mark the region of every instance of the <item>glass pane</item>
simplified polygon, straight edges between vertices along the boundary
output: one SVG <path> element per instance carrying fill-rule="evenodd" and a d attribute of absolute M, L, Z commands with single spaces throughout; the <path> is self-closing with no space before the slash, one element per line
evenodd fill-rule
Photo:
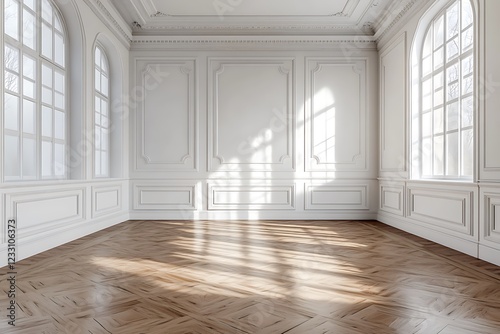
<path fill-rule="evenodd" d="M 106 100 L 102 100 L 101 107 L 101 114 L 105 116 L 109 115 L 108 114 L 108 104 Z"/>
<path fill-rule="evenodd" d="M 43 141 L 42 144 L 42 153 L 41 151 L 42 157 L 41 156 L 42 163 L 42 176 L 52 176 L 52 163 L 53 159 L 52 144 L 51 142 Z"/>
<path fill-rule="evenodd" d="M 19 93 L 19 76 L 13 73 L 5 71 L 5 79 L 4 77 L 5 83 L 5 87 L 6 89 L 16 93 Z"/>
<path fill-rule="evenodd" d="M 15 48 L 5 45 L 5 51 L 4 58 L 5 68 L 6 68 L 14 72 L 19 73 L 19 50 Z"/>
<path fill-rule="evenodd" d="M 51 24 L 52 24 L 52 22 L 53 12 L 52 7 L 48 0 L 42 0 L 42 18 Z"/>
<path fill-rule="evenodd" d="M 431 55 L 432 51 L 432 40 L 431 29 L 429 29 L 425 38 L 423 49 L 423 57 L 427 57 L 427 56 Z"/>
<path fill-rule="evenodd" d="M 102 78 L 101 82 L 102 84 L 102 93 L 104 96 L 108 96 L 108 92 L 109 86 L 108 79 L 107 77 L 103 75 Z"/>
<path fill-rule="evenodd" d="M 437 136 L 435 137 L 434 138 L 434 175 L 443 175 L 444 173 L 444 137 L 442 136 Z"/>
<path fill-rule="evenodd" d="M 473 92 L 473 88 L 474 86 L 473 81 L 473 77 L 471 76 L 466 77 L 468 78 L 463 79 L 462 94 L 468 94 Z"/>
<path fill-rule="evenodd" d="M 97 149 L 100 149 L 101 147 L 101 134 L 100 127 L 95 127 L 95 142 L 94 144 Z"/>
<path fill-rule="evenodd" d="M 459 34 L 459 4 L 457 1 L 455 4 L 450 7 L 447 11 L 447 39 L 449 39 Z"/>
<path fill-rule="evenodd" d="M 55 47 L 55 55 L 54 59 L 56 63 L 64 67 L 64 54 L 65 50 L 64 45 L 63 38 L 60 34 L 56 33 L 54 37 L 55 38 L 54 43 L 55 41 L 54 49 Z"/>
<path fill-rule="evenodd" d="M 35 105 L 36 104 L 31 101 L 25 99 L 24 101 L 23 99 L 23 132 L 33 134 L 35 134 Z"/>
<path fill-rule="evenodd" d="M 52 90 L 44 87 L 42 87 L 42 102 L 47 104 L 52 105 Z"/>
<path fill-rule="evenodd" d="M 99 70 L 96 69 L 95 72 L 95 88 L 99 93 L 101 90 L 101 85 L 100 78 L 101 78 Z"/>
<path fill-rule="evenodd" d="M 453 59 L 458 56 L 459 51 L 458 38 L 456 38 L 451 41 L 447 43 L 447 61 L 449 61 Z"/>
<path fill-rule="evenodd" d="M 64 93 L 64 75 L 59 72 L 55 71 L 55 87 L 56 91 L 61 92 L 59 93 Z"/>
<path fill-rule="evenodd" d="M 19 138 L 16 136 L 5 135 L 5 142 L 4 146 L 5 158 L 4 162 L 5 176 L 7 177 L 19 177 L 20 175 L 19 142 Z"/>
<path fill-rule="evenodd" d="M 23 94 L 27 97 L 34 99 L 35 99 L 35 83 L 30 80 L 26 79 L 24 79 L 23 82 Z"/>
<path fill-rule="evenodd" d="M 468 26 L 473 23 L 473 13 L 472 8 L 470 2 L 470 0 L 463 0 L 462 3 L 462 29 L 466 28 Z"/>
<path fill-rule="evenodd" d="M 23 141 L 23 176 L 28 177 L 36 177 L 36 140 L 28 138 L 24 138 Z"/>
<path fill-rule="evenodd" d="M 440 72 L 434 75 L 434 89 L 436 90 L 443 87 L 444 83 L 444 78 L 443 71 L 440 71 Z"/>
<path fill-rule="evenodd" d="M 473 61 L 473 56 L 470 56 L 462 60 L 462 75 L 465 76 L 472 73 L 473 71 L 474 62 Z"/>
<path fill-rule="evenodd" d="M 431 73 L 432 69 L 432 54 L 431 56 L 427 56 L 427 57 L 423 59 L 422 69 L 423 73 L 423 76 L 425 76 Z"/>
<path fill-rule="evenodd" d="M 51 68 L 45 65 L 42 65 L 42 84 L 48 87 L 52 88 L 52 78 L 53 72 Z"/>
<path fill-rule="evenodd" d="M 23 44 L 32 49 L 35 49 L 36 45 L 36 38 L 35 34 L 36 28 L 36 20 L 34 15 L 29 11 L 25 9 L 23 12 Z"/>
<path fill-rule="evenodd" d="M 100 113 L 101 109 L 101 100 L 97 95 L 95 98 L 95 111 L 98 113 Z"/>
<path fill-rule="evenodd" d="M 446 126 L 448 131 L 457 129 L 459 124 L 458 123 L 459 118 L 458 107 L 458 102 L 455 102 L 447 106 L 447 124 Z"/>
<path fill-rule="evenodd" d="M 64 113 L 59 111 L 55 111 L 55 133 L 54 135 L 56 139 L 60 139 L 64 140 L 65 136 L 65 117 Z"/>
<path fill-rule="evenodd" d="M 7 93 L 6 92 L 4 96 L 6 101 L 4 101 L 5 107 L 4 113 L 5 117 L 4 122 L 4 128 L 17 131 L 19 130 L 19 98 L 16 96 Z"/>
<path fill-rule="evenodd" d="M 440 46 L 444 43 L 444 16 L 440 16 L 434 23 L 434 49 L 438 48 Z"/>
<path fill-rule="evenodd" d="M 101 176 L 101 155 L 99 150 L 98 149 L 95 153 L 95 173 L 97 176 Z"/>
<path fill-rule="evenodd" d="M 101 175 L 105 176 L 106 175 L 108 174 L 108 157 L 107 152 L 101 152 Z"/>
<path fill-rule="evenodd" d="M 436 50 L 434 54 L 434 69 L 437 69 L 443 66 L 444 60 L 444 55 L 443 48 L 439 48 L 441 49 Z"/>
<path fill-rule="evenodd" d="M 52 126 L 53 122 L 52 117 L 52 109 L 46 107 L 42 107 L 42 136 L 48 137 L 52 137 Z"/>
<path fill-rule="evenodd" d="M 58 176 L 64 176 L 65 172 L 65 156 L 64 152 L 65 146 L 62 144 L 55 144 L 55 158 L 54 156 L 55 164 L 54 163 L 55 171 L 55 175 Z"/>
<path fill-rule="evenodd" d="M 4 21 L 5 33 L 15 39 L 19 41 L 19 3 L 14 0 L 5 0 Z"/>
<path fill-rule="evenodd" d="M 447 101 L 457 98 L 459 94 L 459 87 L 458 83 L 459 73 L 459 68 L 458 64 L 457 64 L 450 66 L 447 71 Z"/>
<path fill-rule="evenodd" d="M 101 150 L 106 151 L 110 150 L 109 149 L 109 135 L 107 130 L 106 129 L 102 129 L 101 132 Z"/>
<path fill-rule="evenodd" d="M 459 172 L 458 168 L 459 166 L 459 147 L 458 132 L 453 132 L 455 133 L 448 134 L 446 143 L 447 149 L 447 159 L 446 174 L 449 176 L 458 176 Z"/>
<path fill-rule="evenodd" d="M 440 106 L 443 105 L 444 101 L 443 93 L 443 89 L 439 89 L 434 95 L 434 106 L 435 108 Z"/>
<path fill-rule="evenodd" d="M 63 31 L 62 29 L 62 25 L 59 18 L 58 19 L 57 15 L 54 15 L 54 28 L 58 31 L 62 33 Z"/>
<path fill-rule="evenodd" d="M 467 127 L 473 125 L 473 96 L 463 99 L 462 104 L 462 127 Z"/>
<path fill-rule="evenodd" d="M 473 176 L 473 143 L 474 145 L 473 136 L 473 130 L 466 130 L 462 132 L 462 175 L 467 176 Z"/>
<path fill-rule="evenodd" d="M 23 55 L 23 76 L 24 76 L 33 80 L 35 80 L 35 71 L 36 65 L 35 60 L 25 55 Z"/>
<path fill-rule="evenodd" d="M 60 109 L 64 109 L 64 95 L 56 92 L 55 95 L 55 99 L 54 103 L 55 107 Z"/>
<path fill-rule="evenodd" d="M 102 116 L 101 119 L 101 126 L 104 128 L 108 128 L 109 126 L 108 118 L 104 116 Z"/>
<path fill-rule="evenodd" d="M 473 27 L 471 27 L 462 34 L 462 51 L 465 51 L 469 49 L 473 46 Z"/>
<path fill-rule="evenodd" d="M 101 61 L 101 51 L 99 47 L 96 47 L 95 52 L 95 65 L 98 67 L 100 67 Z"/>
<path fill-rule="evenodd" d="M 444 133 L 444 117 L 443 108 L 439 108 L 434 111 L 434 134 L 440 134 Z"/>
<path fill-rule="evenodd" d="M 42 24 L 42 55 L 48 58 L 48 59 L 52 59 L 52 51 L 53 37 L 52 30 L 48 25 L 44 24 Z"/>
<path fill-rule="evenodd" d="M 432 113 L 430 112 L 428 112 L 422 115 L 422 135 L 423 137 L 427 137 L 431 135 L 432 133 Z"/>
<path fill-rule="evenodd" d="M 432 146 L 430 137 L 422 140 L 422 171 L 423 175 L 431 175 L 432 173 Z"/>
<path fill-rule="evenodd" d="M 24 4 L 28 7 L 33 10 L 35 10 L 35 0 L 24 0 Z"/>

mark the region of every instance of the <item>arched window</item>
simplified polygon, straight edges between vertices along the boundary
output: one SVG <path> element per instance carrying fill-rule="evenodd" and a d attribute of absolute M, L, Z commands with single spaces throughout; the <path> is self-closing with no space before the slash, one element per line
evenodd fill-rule
<path fill-rule="evenodd" d="M 25 180 L 67 178 L 66 162 L 67 138 L 66 128 L 67 118 L 66 74 L 65 55 L 65 30 L 58 11 L 50 0 L 4 0 L 4 106 L 3 110 L 4 124 L 4 180 Z"/>
<path fill-rule="evenodd" d="M 95 163 L 94 170 L 95 177 L 108 177 L 110 174 L 110 115 L 110 86 L 109 65 L 107 57 L 103 48 L 98 45 L 95 49 L 95 74 L 94 78 L 95 84 L 95 109 L 94 128 L 95 142 L 94 159 Z"/>
<path fill-rule="evenodd" d="M 455 179 L 471 180 L 473 176 L 474 136 L 474 115 L 475 67 L 474 50 L 475 38 L 474 15 L 470 0 L 449 1 L 425 28 L 424 38 L 416 38 L 416 51 L 413 55 L 414 80 L 413 101 L 414 101 L 412 134 L 414 159 L 418 162 L 413 175 L 418 178 Z"/>

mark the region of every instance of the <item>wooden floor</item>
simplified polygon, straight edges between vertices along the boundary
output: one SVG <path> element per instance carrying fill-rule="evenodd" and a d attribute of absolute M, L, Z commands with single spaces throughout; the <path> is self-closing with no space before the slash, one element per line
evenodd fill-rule
<path fill-rule="evenodd" d="M 166 334 L 187 333 L 274 333 L 301 334 L 332 333 L 339 334 L 362 333 L 434 333 L 447 334 L 500 332 L 500 268 L 375 222 L 317 221 L 189 222 L 134 221 L 125 223 L 78 240 L 18 263 L 18 314 L 16 330 L 8 326 L 5 311 L 7 304 L 6 292 L 0 295 L 0 333 L 118 333 L 122 334 L 157 333 Z M 2 290 L 6 291 L 7 285 L 3 278 Z"/>

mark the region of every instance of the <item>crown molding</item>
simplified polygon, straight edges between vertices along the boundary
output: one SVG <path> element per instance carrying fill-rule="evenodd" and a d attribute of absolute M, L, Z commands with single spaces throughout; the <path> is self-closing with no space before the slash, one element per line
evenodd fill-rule
<path fill-rule="evenodd" d="M 89 7 L 98 17 L 115 35 L 122 43 L 125 47 L 129 48 L 132 40 L 132 31 L 125 22 L 119 23 L 116 18 L 117 17 L 121 18 L 121 15 L 116 11 L 112 14 L 101 0 L 85 0 L 84 1 Z"/>
<path fill-rule="evenodd" d="M 366 50 L 376 50 L 377 46 L 374 38 L 369 36 L 337 36 L 333 37 L 315 36 L 298 37 L 286 36 L 264 36 L 260 37 L 250 36 L 195 36 L 191 37 L 145 36 L 134 36 L 131 45 L 131 49 L 135 50 L 152 49 L 164 49 L 174 50 L 176 49 L 188 50 L 232 49 L 238 50 L 271 49 L 318 49 L 341 50 L 361 49 Z"/>
<path fill-rule="evenodd" d="M 409 0 L 399 11 L 395 16 L 390 23 L 379 29 L 375 35 L 375 38 L 378 43 L 389 34 L 389 33 L 402 19 L 404 17 L 416 6 L 414 5 L 418 3 L 422 4 L 424 2 L 421 0 Z M 389 10 L 389 14 L 384 17 L 384 20 L 391 19 L 390 14 L 394 12 L 390 11 Z"/>

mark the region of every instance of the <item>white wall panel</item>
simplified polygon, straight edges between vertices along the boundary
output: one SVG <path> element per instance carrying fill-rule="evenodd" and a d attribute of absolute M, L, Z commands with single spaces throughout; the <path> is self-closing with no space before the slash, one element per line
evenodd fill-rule
<path fill-rule="evenodd" d="M 500 190 L 490 187 L 481 190 L 481 238 L 488 246 L 500 249 Z"/>
<path fill-rule="evenodd" d="M 380 138 L 380 170 L 383 172 L 407 172 L 406 155 L 407 132 L 406 129 L 406 116 L 407 112 L 406 103 L 407 84 L 406 57 L 406 34 L 402 34 L 381 56 L 380 72 L 381 78 L 381 82 Z"/>
<path fill-rule="evenodd" d="M 294 62 L 292 58 L 238 58 L 209 58 L 209 113 L 208 130 L 209 144 L 208 148 L 209 170 L 257 171 L 292 171 L 294 167 L 294 110 L 293 106 Z"/>
<path fill-rule="evenodd" d="M 196 210 L 196 185 L 192 184 L 188 185 L 181 182 L 171 182 L 169 183 L 159 183 L 155 184 L 147 183 L 134 183 L 133 188 L 134 195 L 133 202 L 133 206 L 135 210 Z"/>
<path fill-rule="evenodd" d="M 277 185 L 230 185 L 208 184 L 208 210 L 293 210 L 295 207 L 295 185 L 290 185 L 285 186 Z"/>
<path fill-rule="evenodd" d="M 306 136 L 305 141 L 306 163 L 306 171 L 367 171 L 367 154 L 366 150 L 367 130 L 366 124 L 367 112 L 366 103 L 367 99 L 366 64 L 366 59 L 324 58 L 306 58 L 306 109 L 305 122 Z"/>
<path fill-rule="evenodd" d="M 383 211 L 401 216 L 405 215 L 404 214 L 404 184 L 388 184 L 382 182 L 380 186 L 380 210 Z"/>
<path fill-rule="evenodd" d="M 359 186 L 353 185 L 306 185 L 305 201 L 305 210 L 369 210 L 369 194 L 368 185 L 363 185 Z"/>
<path fill-rule="evenodd" d="M 195 83 L 196 69 L 194 60 L 167 60 L 141 60 L 138 64 L 138 80 L 141 84 L 140 89 L 145 98 L 138 107 L 137 147 L 140 152 L 136 164 L 136 170 L 166 171 L 195 170 L 197 166 L 196 145 L 196 104 Z"/>
<path fill-rule="evenodd" d="M 430 186 L 424 187 L 422 186 L 408 185 L 407 189 L 408 205 L 408 217 L 437 227 L 469 235 L 477 235 L 474 226 L 475 221 L 474 214 L 477 209 L 475 203 L 477 199 L 477 191 L 471 190 L 438 188 Z"/>
<path fill-rule="evenodd" d="M 38 232 L 43 231 L 63 225 L 67 225 L 81 221 L 85 219 L 84 201 L 85 189 L 77 189 L 73 190 L 44 192 L 33 192 L 9 194 L 6 195 L 6 217 L 14 217 L 16 220 L 20 238 L 25 238 Z"/>
<path fill-rule="evenodd" d="M 120 184 L 116 186 L 96 186 L 92 187 L 92 216 L 93 218 L 116 212 L 122 210 L 122 188 Z"/>

